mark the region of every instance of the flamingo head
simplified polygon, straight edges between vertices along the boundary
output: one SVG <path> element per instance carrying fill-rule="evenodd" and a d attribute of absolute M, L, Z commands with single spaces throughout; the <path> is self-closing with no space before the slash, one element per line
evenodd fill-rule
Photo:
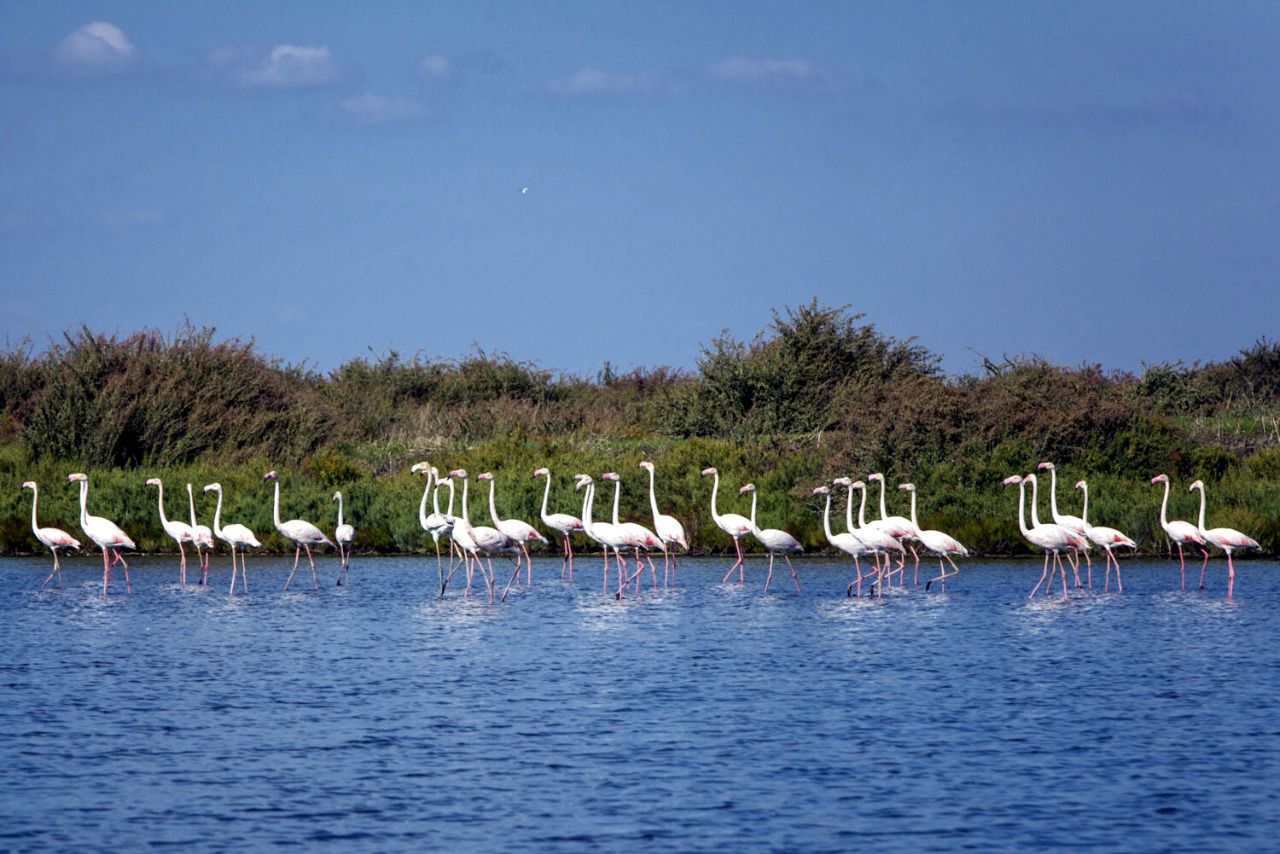
<path fill-rule="evenodd" d="M 851 478 L 847 477 L 839 477 L 832 480 L 833 485 L 838 485 L 852 488 L 852 482 Z"/>
<path fill-rule="evenodd" d="M 459 469 L 455 470 L 451 470 L 448 474 L 448 477 L 452 478 L 455 477 L 465 480 L 468 478 L 468 472 L 464 469 Z"/>
<path fill-rule="evenodd" d="M 1056 468 L 1052 462 L 1042 462 L 1037 465 L 1037 470 L 1052 471 Z"/>
<path fill-rule="evenodd" d="M 87 482 L 88 476 L 83 473 L 72 473 L 67 476 L 67 483 L 78 482 Z"/>
<path fill-rule="evenodd" d="M 145 481 L 145 486 L 160 486 L 162 481 L 158 478 L 150 478 Z"/>
<path fill-rule="evenodd" d="M 1167 474 L 1161 474 L 1156 476 L 1151 479 L 1151 484 L 1163 483 L 1168 484 L 1169 482 L 1169 478 Z"/>
<path fill-rule="evenodd" d="M 1196 480 L 1188 487 L 1188 491 L 1194 490 L 1198 488 L 1203 491 L 1204 485 L 1202 480 Z"/>
<path fill-rule="evenodd" d="M 478 481 L 490 481 L 494 480 L 494 476 L 492 472 L 485 471 L 476 476 Z"/>
<path fill-rule="evenodd" d="M 812 494 L 817 495 L 826 495 L 830 493 L 830 489 L 826 485 L 822 485 L 813 489 Z"/>
<path fill-rule="evenodd" d="M 533 476 L 537 477 L 540 476 L 545 476 L 550 477 L 550 473 L 548 467 L 542 467 L 537 469 L 533 471 Z"/>
<path fill-rule="evenodd" d="M 869 482 L 878 481 L 883 483 L 884 477 L 882 473 L 873 473 L 866 476 L 866 481 Z"/>
<path fill-rule="evenodd" d="M 575 492 L 592 483 L 593 479 L 588 475 L 584 474 L 577 474 L 575 477 Z"/>
<path fill-rule="evenodd" d="M 707 467 L 701 471 L 701 476 L 705 477 L 712 475 L 718 475 L 718 470 L 714 467 Z"/>
<path fill-rule="evenodd" d="M 421 472 L 430 472 L 432 468 L 427 461 L 423 461 L 416 463 L 412 466 L 410 471 L 415 474 Z"/>
<path fill-rule="evenodd" d="M 277 471 L 271 470 L 266 473 L 263 478 L 265 480 L 275 481 L 278 482 L 279 478 Z"/>
<path fill-rule="evenodd" d="M 850 490 L 854 489 L 865 490 L 867 484 L 860 480 L 852 482 L 849 486 Z"/>
<path fill-rule="evenodd" d="M 22 484 L 22 488 L 36 490 L 37 486 L 36 482 L 32 481 L 27 481 Z"/>
<path fill-rule="evenodd" d="M 1018 475 L 1014 475 L 1006 478 L 1001 482 L 1005 486 L 1015 485 L 1023 483 L 1023 477 Z"/>
<path fill-rule="evenodd" d="M 639 462 L 639 467 L 647 470 L 651 473 L 654 473 L 655 468 L 653 463 L 649 461 L 643 461 L 643 460 Z"/>
<path fill-rule="evenodd" d="M 221 483 L 211 483 L 204 486 L 202 491 L 206 492 L 215 491 L 221 492 L 222 488 Z"/>
<path fill-rule="evenodd" d="M 1035 484 L 1037 481 L 1036 475 L 1033 473 L 1028 473 L 1023 479 L 1023 483 L 1028 483 Z"/>
<path fill-rule="evenodd" d="M 1086 481 L 1080 479 L 1074 486 L 1075 489 L 1087 489 Z"/>
<path fill-rule="evenodd" d="M 740 494 L 752 493 L 756 491 L 756 486 L 752 483 L 748 483 L 740 488 L 739 491 Z"/>
<path fill-rule="evenodd" d="M 341 491 L 335 491 L 335 492 L 332 498 L 333 501 L 337 501 L 341 500 L 342 496 Z"/>
<path fill-rule="evenodd" d="M 616 472 L 610 472 L 602 473 L 601 478 L 602 480 L 611 481 L 615 482 L 620 481 L 620 475 Z"/>
<path fill-rule="evenodd" d="M 898 488 L 905 491 L 912 492 L 916 492 L 916 487 L 914 483 L 902 483 L 904 484 L 899 484 Z"/>

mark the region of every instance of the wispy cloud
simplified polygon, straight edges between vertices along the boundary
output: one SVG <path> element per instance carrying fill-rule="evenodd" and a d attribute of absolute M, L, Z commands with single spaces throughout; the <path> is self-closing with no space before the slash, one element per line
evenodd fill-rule
<path fill-rule="evenodd" d="M 707 66 L 707 74 L 715 82 L 722 85 L 746 88 L 800 90 L 823 92 L 841 92 L 852 88 L 852 81 L 846 74 L 830 67 L 807 59 L 787 59 L 733 56 L 716 61 Z"/>
<path fill-rule="evenodd" d="M 424 107 L 418 102 L 412 99 L 367 93 L 342 99 L 338 105 L 346 114 L 363 123 L 372 124 L 387 124 L 415 120 L 427 115 Z"/>
<path fill-rule="evenodd" d="M 544 93 L 556 96 L 572 97 L 587 96 L 654 95 L 676 93 L 682 88 L 677 80 L 667 73 L 656 71 L 645 71 L 634 73 L 614 73 L 592 68 L 585 68 L 570 77 L 552 80 L 542 86 Z"/>
<path fill-rule="evenodd" d="M 336 83 L 341 78 L 341 70 L 327 46 L 278 44 L 265 53 L 237 47 L 225 47 L 214 50 L 206 58 L 206 64 L 213 75 L 240 87 L 264 89 L 318 88 Z"/>
<path fill-rule="evenodd" d="M 130 69 L 136 61 L 136 49 L 120 28 L 106 21 L 94 21 L 83 26 L 64 37 L 52 50 L 52 58 L 56 66 L 65 71 L 83 74 L 114 74 Z"/>
<path fill-rule="evenodd" d="M 457 63 L 448 57 L 438 54 L 431 54 L 422 58 L 417 65 L 416 74 L 419 79 L 428 82 L 437 83 L 450 82 L 457 76 Z"/>

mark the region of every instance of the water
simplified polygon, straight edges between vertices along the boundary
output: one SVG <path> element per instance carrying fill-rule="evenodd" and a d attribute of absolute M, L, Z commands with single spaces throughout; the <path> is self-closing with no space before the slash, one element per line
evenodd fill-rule
<path fill-rule="evenodd" d="M 746 586 L 719 584 L 724 560 L 687 560 L 678 590 L 616 602 L 601 596 L 598 561 L 581 560 L 574 585 L 560 583 L 557 559 L 535 566 L 535 585 L 500 605 L 433 597 L 434 559 L 355 559 L 350 586 L 335 590 L 336 560 L 322 560 L 322 589 L 281 592 L 288 564 L 277 558 L 249 558 L 251 596 L 227 599 L 227 558 L 218 555 L 211 590 L 178 589 L 172 558 L 136 559 L 133 594 L 100 598 L 101 563 L 90 557 L 67 560 L 62 591 L 39 591 L 49 564 L 40 559 L 0 560 L 0 848 L 43 849 L 288 847 L 394 850 L 767 850 L 1104 848 L 1273 849 L 1280 830 L 1279 574 L 1275 562 L 1244 563 L 1233 604 L 1222 601 L 1224 569 L 1210 565 L 1211 592 L 1176 593 L 1176 563 L 1125 561 L 1125 595 L 1085 594 L 1068 603 L 1025 600 L 1040 564 L 968 561 L 945 595 L 908 589 L 874 602 L 845 599 L 843 567 L 819 559 L 799 565 L 805 592 L 797 596 L 784 571 L 762 597 L 762 568 L 752 565 Z"/>

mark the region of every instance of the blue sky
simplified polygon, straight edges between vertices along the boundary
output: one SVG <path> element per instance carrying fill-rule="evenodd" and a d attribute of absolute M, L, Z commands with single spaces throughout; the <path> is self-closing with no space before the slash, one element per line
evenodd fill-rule
<path fill-rule="evenodd" d="M 725 328 L 744 339 L 768 325 L 771 310 L 809 301 L 850 305 L 892 336 L 917 336 L 954 374 L 977 369 L 977 355 L 1038 353 L 1057 361 L 1136 369 L 1144 362 L 1224 358 L 1275 330 L 1280 300 L 1280 3 L 518 3 L 0 2 L 0 332 L 12 346 L 27 335 L 39 347 L 82 322 L 99 331 L 174 330 L 185 316 L 228 337 L 254 338 L 265 352 L 326 370 L 372 350 L 455 358 L 476 344 L 557 370 L 593 374 L 607 360 L 620 367 L 694 364 L 700 347 Z"/>

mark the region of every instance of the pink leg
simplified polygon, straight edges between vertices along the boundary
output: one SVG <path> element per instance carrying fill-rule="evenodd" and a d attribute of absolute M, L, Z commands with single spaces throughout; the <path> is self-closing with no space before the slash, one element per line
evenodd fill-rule
<path fill-rule="evenodd" d="M 1226 553 L 1228 561 L 1228 566 L 1229 570 L 1228 577 L 1228 587 L 1227 598 L 1228 600 L 1232 599 L 1235 574 L 1233 565 L 1232 554 L 1231 550 L 1227 550 Z"/>
<path fill-rule="evenodd" d="M 295 563 L 291 572 L 285 583 L 284 590 L 286 591 L 294 576 L 298 567 L 301 553 L 301 548 L 300 546 L 295 549 Z"/>
<path fill-rule="evenodd" d="M 505 602 L 506 599 L 512 584 L 520 571 L 520 564 L 518 559 L 514 562 L 515 564 L 514 572 L 505 587 L 501 597 L 501 601 Z"/>
<path fill-rule="evenodd" d="M 1115 565 L 1115 569 L 1117 577 L 1117 589 L 1119 593 L 1123 593 L 1123 589 L 1121 575 L 1121 568 L 1118 559 L 1108 549 L 1108 554 Z"/>
<path fill-rule="evenodd" d="M 236 554 L 234 544 L 231 547 L 232 562 L 233 572 L 231 578 L 231 584 L 229 592 L 229 596 L 234 596 L 235 581 L 237 573 Z"/>
<path fill-rule="evenodd" d="M 521 543 L 521 548 L 524 554 L 526 565 L 526 582 L 529 587 L 532 587 L 532 577 L 531 572 L 532 562 L 525 543 Z"/>
<path fill-rule="evenodd" d="M 106 597 L 108 592 L 109 574 L 110 565 L 108 564 L 107 549 L 103 547 L 104 570 L 103 583 L 103 596 Z"/>
<path fill-rule="evenodd" d="M 1088 551 L 1084 551 L 1084 555 L 1087 566 L 1087 579 L 1086 581 L 1088 589 L 1092 589 L 1091 569 L 1092 571 L 1091 560 Z"/>
<path fill-rule="evenodd" d="M 773 572 L 774 558 L 774 554 L 770 551 L 769 558 L 769 564 L 767 577 L 763 592 L 767 593 L 769 588 Z"/>
<path fill-rule="evenodd" d="M 797 574 L 792 563 L 787 555 L 784 555 L 792 574 L 795 585 L 798 593 L 802 592 L 801 591 L 800 585 Z"/>
<path fill-rule="evenodd" d="M 1185 564 L 1184 555 L 1181 542 L 1178 542 L 1177 546 L 1180 562 L 1181 590 L 1185 592 Z"/>
<path fill-rule="evenodd" d="M 310 566 L 313 576 L 313 590 L 318 591 L 318 578 L 313 558 L 309 546 L 304 544 L 304 548 L 307 554 Z"/>
<path fill-rule="evenodd" d="M 1040 587 L 1044 582 L 1048 574 L 1049 551 L 1045 551 L 1045 558 L 1041 577 L 1031 592 L 1028 598 L 1033 599 Z"/>
<path fill-rule="evenodd" d="M 1055 559 L 1058 561 L 1061 568 L 1061 575 L 1063 595 L 1063 601 L 1068 601 L 1068 596 L 1067 585 L 1065 571 L 1065 567 L 1061 567 L 1060 559 L 1055 555 Z"/>
<path fill-rule="evenodd" d="M 180 552 L 180 585 L 185 587 L 186 583 L 186 565 L 185 550 L 182 542 L 178 541 Z"/>
<path fill-rule="evenodd" d="M 1204 590 L 1204 580 L 1205 570 L 1209 557 L 1209 552 L 1201 546 L 1201 548 L 1204 558 L 1202 565 L 1199 588 Z M 1229 562 L 1230 564 L 1230 557 Z"/>

